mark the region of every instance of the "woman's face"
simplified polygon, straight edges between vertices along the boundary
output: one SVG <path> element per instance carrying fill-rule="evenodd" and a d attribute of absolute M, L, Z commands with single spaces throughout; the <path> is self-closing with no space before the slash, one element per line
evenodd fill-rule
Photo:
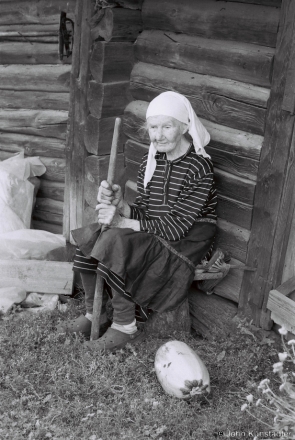
<path fill-rule="evenodd" d="M 183 134 L 188 130 L 186 125 L 171 117 L 160 115 L 156 116 L 152 116 L 147 119 L 147 125 L 150 139 L 153 143 L 157 151 L 165 153 L 170 153 L 179 147 Z"/>

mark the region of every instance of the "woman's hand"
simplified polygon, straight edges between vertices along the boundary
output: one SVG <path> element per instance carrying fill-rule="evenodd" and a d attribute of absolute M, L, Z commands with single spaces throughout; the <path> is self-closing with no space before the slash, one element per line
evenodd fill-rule
<path fill-rule="evenodd" d="M 117 206 L 119 210 L 122 209 L 124 204 L 123 199 L 121 187 L 119 185 L 115 184 L 111 187 L 108 182 L 104 180 L 104 181 L 101 182 L 98 193 L 97 200 L 100 203 L 108 205 L 113 204 L 111 205 Z"/>

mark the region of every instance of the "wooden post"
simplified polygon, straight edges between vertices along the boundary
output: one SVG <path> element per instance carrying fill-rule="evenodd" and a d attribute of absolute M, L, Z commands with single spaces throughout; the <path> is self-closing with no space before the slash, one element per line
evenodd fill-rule
<path fill-rule="evenodd" d="M 266 309 L 269 291 L 281 283 L 284 264 L 295 201 L 294 194 L 294 183 L 295 173 L 294 160 L 295 150 L 293 105 L 288 106 L 285 98 L 286 86 L 291 90 L 289 68 L 293 69 L 295 54 L 293 42 L 294 34 L 295 10 L 295 2 L 290 0 L 283 0 L 277 45 L 275 54 L 273 75 L 270 99 L 266 123 L 264 145 L 262 149 L 255 195 L 251 236 L 249 242 L 246 265 L 257 267 L 257 272 L 245 273 L 241 289 L 239 308 L 241 313 L 249 316 L 254 320 L 254 324 L 267 329 L 271 328 L 270 312 Z"/>

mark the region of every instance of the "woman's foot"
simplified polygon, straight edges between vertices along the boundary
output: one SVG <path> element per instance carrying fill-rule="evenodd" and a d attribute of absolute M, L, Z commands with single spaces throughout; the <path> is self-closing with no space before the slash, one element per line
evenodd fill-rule
<path fill-rule="evenodd" d="M 133 344 L 137 343 L 144 339 L 145 335 L 143 331 L 139 330 L 132 334 L 127 334 L 112 328 L 108 328 L 105 334 L 97 340 L 93 341 L 85 342 L 84 345 L 87 348 L 91 350 L 102 351 L 114 351 L 125 347 L 128 343 Z"/>
<path fill-rule="evenodd" d="M 87 338 L 89 338 L 91 334 L 91 329 L 92 323 L 86 316 L 82 315 L 77 318 L 73 320 L 60 323 L 57 327 L 57 331 L 60 333 L 80 333 Z M 100 335 L 104 335 L 103 334 L 112 323 L 105 317 L 101 316 Z"/>

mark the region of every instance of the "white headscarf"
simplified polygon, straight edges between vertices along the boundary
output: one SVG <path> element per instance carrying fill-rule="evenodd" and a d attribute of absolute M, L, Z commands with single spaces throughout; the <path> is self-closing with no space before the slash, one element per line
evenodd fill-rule
<path fill-rule="evenodd" d="M 206 153 L 204 147 L 210 142 L 210 136 L 209 134 L 195 113 L 188 99 L 179 93 L 169 91 L 161 94 L 152 100 L 147 108 L 146 119 L 149 117 L 163 115 L 172 117 L 188 125 L 188 132 L 192 137 L 195 150 L 197 154 L 207 158 L 211 157 Z M 156 166 L 156 161 L 155 157 L 157 150 L 151 141 L 148 156 L 144 180 L 144 188 L 146 188 L 154 173 Z"/>

